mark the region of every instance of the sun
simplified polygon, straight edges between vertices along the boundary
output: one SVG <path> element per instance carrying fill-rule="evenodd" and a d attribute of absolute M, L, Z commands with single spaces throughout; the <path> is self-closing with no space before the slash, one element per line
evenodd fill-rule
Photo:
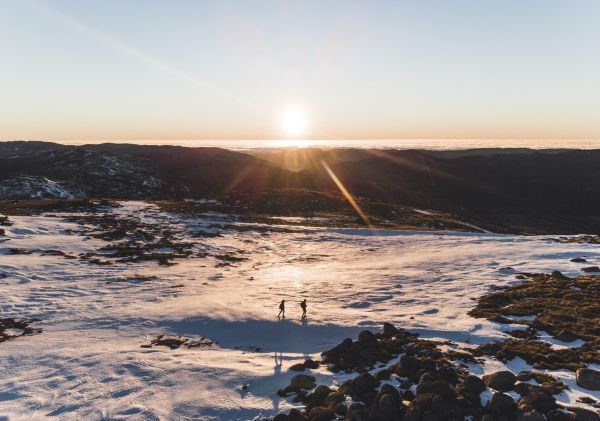
<path fill-rule="evenodd" d="M 280 125 L 283 132 L 288 138 L 296 138 L 304 136 L 306 134 L 308 126 L 308 121 L 306 113 L 302 108 L 295 106 L 290 106 L 283 111 L 281 115 Z"/>

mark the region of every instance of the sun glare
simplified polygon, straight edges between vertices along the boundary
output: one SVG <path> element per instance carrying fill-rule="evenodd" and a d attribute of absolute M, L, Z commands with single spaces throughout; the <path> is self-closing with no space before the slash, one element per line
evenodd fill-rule
<path fill-rule="evenodd" d="M 306 114 L 303 109 L 296 107 L 289 107 L 282 113 L 280 122 L 282 131 L 287 137 L 292 138 L 297 138 L 305 135 L 306 133 L 308 124 Z"/>

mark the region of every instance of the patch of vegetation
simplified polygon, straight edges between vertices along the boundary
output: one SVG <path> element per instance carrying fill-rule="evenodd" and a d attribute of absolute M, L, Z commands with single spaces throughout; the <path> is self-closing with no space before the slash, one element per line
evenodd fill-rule
<path fill-rule="evenodd" d="M 9 215 L 38 215 L 42 213 L 53 212 L 89 212 L 93 213 L 102 211 L 109 207 L 116 207 L 120 206 L 115 200 L 95 199 L 80 199 L 76 200 L 60 199 L 38 199 L 36 200 L 0 200 L 0 212 Z M 0 225 L 2 225 L 2 216 L 0 216 Z"/>
<path fill-rule="evenodd" d="M 580 236 L 568 237 L 564 237 L 554 238 L 553 240 L 560 243 L 564 243 L 587 244 L 600 244 L 600 235 L 578 235 Z"/>
<path fill-rule="evenodd" d="M 523 330 L 514 330 L 507 333 L 515 337 L 501 342 L 482 345 L 475 349 L 475 355 L 493 355 L 504 362 L 518 356 L 538 368 L 554 369 L 565 368 L 573 371 L 590 363 L 600 363 L 600 277 L 588 275 L 571 278 L 565 276 L 558 272 L 550 274 L 529 274 L 529 278 L 519 285 L 511 285 L 481 297 L 476 307 L 468 313 L 473 317 L 484 318 L 499 323 L 513 323 L 528 326 Z M 545 331 L 556 339 L 568 343 L 578 339 L 585 341 L 582 346 L 563 349 L 554 349 L 550 344 L 536 340 L 540 331 Z M 510 316 L 534 316 L 533 320 L 513 320 Z"/>

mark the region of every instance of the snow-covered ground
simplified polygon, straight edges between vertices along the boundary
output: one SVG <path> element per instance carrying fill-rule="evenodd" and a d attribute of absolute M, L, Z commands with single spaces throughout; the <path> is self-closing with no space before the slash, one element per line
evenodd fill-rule
<path fill-rule="evenodd" d="M 219 223 L 220 215 L 181 220 L 145 203 L 129 202 L 111 212 L 173 226 L 185 240 L 195 242 L 197 251 L 231 252 L 247 259 L 225 267 L 212 257 L 179 259 L 176 266 L 166 267 L 153 262 L 94 265 L 86 261 L 55 256 L 8 254 L 8 248 L 55 249 L 74 255 L 96 250 L 107 242 L 88 238 L 73 232 L 81 227 L 56 217 L 10 216 L 13 226 L 5 228 L 9 241 L 0 243 L 0 278 L 0 317 L 39 318 L 43 333 L 0 343 L 0 414 L 13 421 L 58 417 L 62 419 L 189 419 L 250 420 L 272 415 L 292 405 L 275 394 L 293 375 L 287 367 L 319 353 L 366 328 L 377 329 L 386 321 L 431 338 L 447 338 L 465 346 L 503 338 L 506 327 L 466 315 L 490 286 L 514 282 L 517 271 L 542 272 L 557 270 L 577 276 L 581 265 L 568 261 L 573 257 L 586 256 L 591 265 L 600 263 L 598 248 L 590 245 L 555 243 L 548 238 L 485 234 L 380 231 L 348 229 L 290 228 L 298 231 L 283 233 L 246 230 L 227 230 L 217 237 L 193 237 L 194 232 Z M 215 347 L 172 350 L 164 347 L 140 348 L 160 334 L 217 341 Z M 578 396 L 587 395 L 600 399 L 600 393 L 585 392 L 575 386 L 573 372 L 554 372 L 572 388 L 558 399 L 573 404 Z M 478 373 L 494 371 L 505 365 L 490 360 L 482 367 L 472 367 Z M 317 371 L 321 384 L 343 380 L 324 370 Z M 286 319 L 277 320 L 279 300 L 288 300 Z M 308 319 L 301 322 L 299 301 L 308 299 Z M 527 365 L 517 359 L 507 366 L 517 372 Z"/>

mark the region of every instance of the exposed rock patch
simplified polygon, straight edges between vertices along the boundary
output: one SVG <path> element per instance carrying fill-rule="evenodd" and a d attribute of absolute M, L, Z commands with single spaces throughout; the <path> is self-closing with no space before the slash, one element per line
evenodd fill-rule
<path fill-rule="evenodd" d="M 295 376 L 289 386 L 277 392 L 282 396 L 295 395 L 292 402 L 302 402 L 306 407 L 291 418 L 278 415 L 274 420 L 301 419 L 310 421 L 340 419 L 351 421 L 389 421 L 463 420 L 468 417 L 473 420 L 543 420 L 578 419 L 574 412 L 567 412 L 557 404 L 554 396 L 568 387 L 548 374 L 534 371 L 515 374 L 508 371 L 495 372 L 481 378 L 470 373 L 465 366 L 454 364 L 447 352 L 440 349 L 441 342 L 420 339 L 414 334 L 387 324 L 383 333 L 361 332 L 356 340 L 346 339 L 333 348 L 322 353 L 322 359 L 330 371 L 336 372 L 349 370 L 361 373 L 336 388 L 322 385 L 316 386 L 315 377 L 303 375 Z M 376 372 L 367 369 L 400 354 L 399 361 Z M 481 403 L 481 393 L 492 388 L 491 398 L 485 406 Z M 502 391 L 514 391 L 521 397 L 517 400 Z M 564 415 L 572 418 L 556 418 Z"/>
<path fill-rule="evenodd" d="M 38 319 L 22 319 L 18 320 L 13 318 L 0 318 L 0 342 L 2 342 L 16 338 L 21 336 L 30 335 L 37 333 L 41 333 L 42 329 L 29 326 L 35 322 L 40 320 Z"/>
<path fill-rule="evenodd" d="M 142 348 L 151 348 L 155 346 L 165 346 L 171 349 L 176 349 L 181 347 L 190 348 L 203 348 L 213 346 L 214 342 L 205 338 L 201 338 L 197 340 L 193 340 L 189 338 L 181 337 L 170 337 L 161 335 L 156 338 L 150 341 L 150 344 L 141 345 Z"/>

